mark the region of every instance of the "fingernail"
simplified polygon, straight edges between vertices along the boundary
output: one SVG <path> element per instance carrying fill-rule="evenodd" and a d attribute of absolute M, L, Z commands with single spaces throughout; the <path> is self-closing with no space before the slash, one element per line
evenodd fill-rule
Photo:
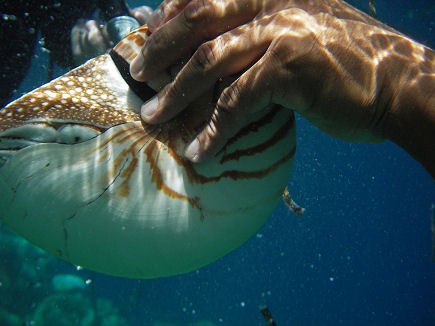
<path fill-rule="evenodd" d="M 157 111 L 158 103 L 158 96 L 156 95 L 142 105 L 141 110 L 141 116 L 143 120 L 147 121 L 152 118 L 152 117 L 155 113 Z"/>
<path fill-rule="evenodd" d="M 187 147 L 184 154 L 187 159 L 195 163 L 196 162 L 198 162 L 199 158 L 198 151 L 199 153 L 199 142 L 197 138 L 194 139 Z"/>
<path fill-rule="evenodd" d="M 139 74 L 143 71 L 144 65 L 144 59 L 143 55 L 139 53 L 136 57 L 131 64 L 130 69 L 130 73 L 133 78 L 137 78 Z"/>

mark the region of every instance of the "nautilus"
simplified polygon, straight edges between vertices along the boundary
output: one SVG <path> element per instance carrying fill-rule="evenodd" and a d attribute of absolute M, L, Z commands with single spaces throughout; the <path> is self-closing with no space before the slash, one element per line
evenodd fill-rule
<path fill-rule="evenodd" d="M 159 76 L 159 82 L 136 83 L 128 73 L 130 64 L 149 36 L 146 25 L 127 35 L 110 53 L 92 59 L 75 69 L 12 102 L 0 111 L 0 220 L 20 235 L 49 253 L 73 264 L 111 275 L 134 278 L 153 278 L 179 274 L 194 270 L 216 260 L 241 245 L 259 229 L 275 208 L 289 179 L 296 145 L 294 116 L 292 111 L 273 105 L 247 117 L 245 124 L 211 160 L 193 165 L 182 156 L 185 148 L 210 118 L 214 105 L 212 96 L 199 99 L 174 119 L 161 125 L 146 125 L 140 118 L 140 105 L 155 93 L 159 83 L 170 82 L 170 73 Z"/>

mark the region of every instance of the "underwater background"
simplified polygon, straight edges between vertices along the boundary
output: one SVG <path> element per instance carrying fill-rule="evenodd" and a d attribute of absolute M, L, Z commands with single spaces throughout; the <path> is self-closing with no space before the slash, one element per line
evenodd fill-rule
<path fill-rule="evenodd" d="M 134 280 L 111 277 L 77 268 L 46 254 L 0 226 L 0 326 L 22 325 L 175 326 L 266 326 L 258 307 L 268 306 L 278 326 L 309 325 L 435 325 L 435 265 L 432 261 L 431 205 L 435 203 L 435 184 L 430 175 L 404 151 L 390 142 L 375 145 L 348 143 L 327 136 L 297 116 L 298 145 L 293 172 L 289 185 L 293 198 L 307 210 L 302 218 L 293 214 L 281 203 L 263 227 L 248 242 L 221 259 L 201 269 L 184 275 L 154 280 Z M 435 4 L 433 0 L 396 1 L 378 0 L 375 5 L 380 20 L 430 47 L 435 48 Z M 31 69 L 15 96 L 36 88 L 46 82 L 47 52 L 39 45 L 34 57 Z M 144 4 L 156 7 L 161 1 L 130 1 L 130 7 Z M 369 12 L 368 1 L 347 1 L 364 11 Z M 56 74 L 64 73 L 58 68 Z"/>

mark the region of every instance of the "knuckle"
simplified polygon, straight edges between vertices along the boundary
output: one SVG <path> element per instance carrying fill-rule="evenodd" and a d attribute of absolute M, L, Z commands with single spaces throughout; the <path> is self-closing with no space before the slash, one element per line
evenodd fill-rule
<path fill-rule="evenodd" d="M 210 157 L 220 148 L 220 144 L 222 143 L 222 139 L 225 139 L 225 135 L 221 131 L 217 122 L 212 120 L 211 120 L 203 130 L 198 136 L 198 140 L 201 145 L 202 150 L 199 156 L 199 161 L 203 161 L 205 158 Z"/>
<path fill-rule="evenodd" d="M 244 121 L 242 109 L 238 107 L 239 99 L 241 92 L 240 84 L 234 83 L 223 91 L 218 101 L 210 119 L 206 127 L 201 134 L 200 139 L 205 153 L 213 154 L 220 150 L 228 138 L 235 134 L 240 128 Z"/>
<path fill-rule="evenodd" d="M 212 0 L 198 0 L 190 2 L 183 11 L 185 23 L 192 29 L 202 25 L 206 24 L 213 14 L 214 10 L 214 6 Z"/>
<path fill-rule="evenodd" d="M 239 85 L 235 83 L 224 90 L 216 104 L 216 108 L 213 113 L 211 120 L 216 127 L 216 129 L 220 129 L 224 128 L 224 130 L 230 130 L 238 126 L 243 115 L 243 108 L 239 107 L 240 102 L 241 90 Z M 220 132 L 224 132 L 221 129 Z"/>
<path fill-rule="evenodd" d="M 286 69 L 290 67 L 294 63 L 294 59 L 300 55 L 300 50 L 296 41 L 291 38 L 292 37 L 283 36 L 275 40 L 274 44 L 269 48 L 267 52 L 269 64 L 277 69 Z"/>
<path fill-rule="evenodd" d="M 271 23 L 276 26 L 288 26 L 289 24 L 289 18 L 282 12 L 278 12 L 276 13 L 275 13 L 270 16 L 269 17 L 270 23 Z"/>
<path fill-rule="evenodd" d="M 191 60 L 192 60 L 193 67 L 200 71 L 206 72 L 216 66 L 218 62 L 218 58 L 216 49 L 215 45 L 211 40 L 201 45 L 197 50 L 193 56 Z"/>
<path fill-rule="evenodd" d="M 154 51 L 162 49 L 168 42 L 168 38 L 167 34 L 162 32 L 159 30 L 148 38 L 146 41 L 146 46 L 143 46 L 141 50 L 144 55 L 145 50 L 146 51 L 152 50 Z"/>
<path fill-rule="evenodd" d="M 140 50 L 141 54 L 146 60 L 147 66 L 152 67 L 157 66 L 163 61 L 162 56 L 164 56 L 166 52 L 165 49 L 168 43 L 168 36 L 164 33 L 157 31 L 156 33 L 150 36 L 147 40 L 145 45 Z"/>
<path fill-rule="evenodd" d="M 315 34 L 321 32 L 314 32 L 313 27 L 316 23 L 311 16 L 307 14 L 304 10 L 296 8 L 292 8 L 274 14 L 269 17 L 268 24 L 282 31 L 273 37 L 272 43 L 267 52 L 272 62 L 285 66 L 288 63 L 298 57 L 301 57 L 309 53 L 315 44 L 317 38 Z M 281 26 L 285 26 L 288 28 L 284 31 Z"/>
<path fill-rule="evenodd" d="M 231 116 L 232 116 L 230 112 L 217 108 L 213 113 L 211 118 L 206 128 L 205 128 L 204 132 L 208 139 L 214 142 L 221 138 L 225 138 L 226 136 L 232 128 L 232 123 L 229 123 L 232 121 Z"/>
<path fill-rule="evenodd" d="M 267 52 L 269 61 L 271 61 L 273 65 L 277 66 L 281 66 L 283 63 L 283 56 L 282 51 L 283 53 L 282 47 L 278 47 L 271 47 Z"/>
<path fill-rule="evenodd" d="M 239 103 L 242 92 L 241 88 L 237 82 L 235 82 L 225 89 L 224 90 L 221 95 L 217 103 L 217 107 L 219 111 L 223 111 L 222 112 L 227 114 L 234 115 L 234 113 L 237 109 L 238 103 Z"/>
<path fill-rule="evenodd" d="M 216 138 L 219 134 L 219 125 L 218 121 L 215 116 L 215 114 L 214 113 L 211 120 L 205 129 L 205 133 L 208 139 L 212 139 Z"/>
<path fill-rule="evenodd" d="M 178 83 L 174 81 L 175 82 L 173 82 L 167 86 L 165 94 L 165 98 L 171 103 L 173 103 L 177 100 L 184 96 L 185 93 L 184 92 L 180 87 Z"/>

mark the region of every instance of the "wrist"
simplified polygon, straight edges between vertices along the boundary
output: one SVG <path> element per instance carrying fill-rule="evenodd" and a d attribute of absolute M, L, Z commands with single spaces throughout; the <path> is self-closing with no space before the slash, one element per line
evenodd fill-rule
<path fill-rule="evenodd" d="M 394 96 L 391 97 L 391 104 L 386 114 L 383 130 L 384 136 L 401 147 L 424 166 L 431 175 L 435 178 L 435 71 L 434 67 L 435 55 L 433 51 L 427 49 L 429 53 L 428 58 L 423 63 L 417 64 L 415 68 L 407 76 L 401 84 L 399 81 L 397 89 L 393 90 Z"/>

